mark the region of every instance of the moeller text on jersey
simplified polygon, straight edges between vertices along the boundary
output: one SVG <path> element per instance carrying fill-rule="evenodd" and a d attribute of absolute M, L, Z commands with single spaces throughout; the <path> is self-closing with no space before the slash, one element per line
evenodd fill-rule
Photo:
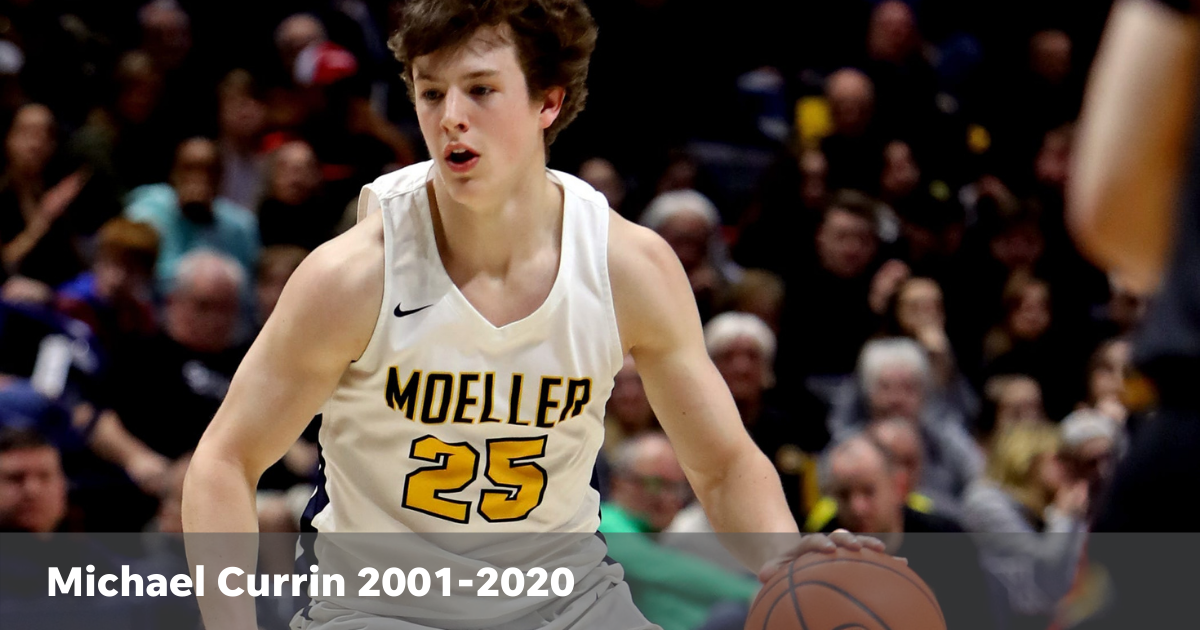
<path fill-rule="evenodd" d="M 592 379 L 588 377 L 574 378 L 544 375 L 537 381 L 519 373 L 512 373 L 507 391 L 498 386 L 495 372 L 445 372 L 414 370 L 403 380 L 397 365 L 389 368 L 385 396 L 386 403 L 393 410 L 402 411 L 408 419 L 428 424 L 455 423 L 499 423 L 552 428 L 558 423 L 582 413 L 590 400 Z M 538 400 L 536 418 L 521 418 L 521 400 L 526 387 Z M 495 403 L 508 394 L 507 415 L 500 411 L 501 407 Z"/>

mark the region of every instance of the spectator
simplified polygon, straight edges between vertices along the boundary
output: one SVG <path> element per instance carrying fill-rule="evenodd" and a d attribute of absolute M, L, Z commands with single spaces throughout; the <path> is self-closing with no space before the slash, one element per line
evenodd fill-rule
<path fill-rule="evenodd" d="M 785 285 L 782 278 L 772 272 L 760 269 L 746 269 L 741 276 L 741 280 L 732 287 L 731 310 L 753 314 L 769 326 L 775 336 L 779 334 L 785 297 Z"/>
<path fill-rule="evenodd" d="M 0 531 L 10 532 L 49 533 L 59 530 L 67 516 L 68 504 L 68 486 L 58 448 L 32 430 L 5 429 L 0 434 Z"/>
<path fill-rule="evenodd" d="M 829 418 L 830 431 L 835 442 L 841 442 L 874 421 L 901 417 L 913 424 L 920 432 L 925 449 L 921 484 L 939 511 L 953 513 L 964 490 L 982 472 L 983 460 L 965 428 L 963 418 L 954 414 L 947 407 L 931 404 L 932 373 L 927 357 L 919 345 L 910 339 L 873 339 L 863 348 L 856 380 L 850 380 L 842 387 Z"/>
<path fill-rule="evenodd" d="M 293 140 L 282 145 L 271 153 L 268 164 L 267 191 L 258 211 L 261 236 L 264 246 L 291 245 L 311 250 L 333 237 L 335 227 L 342 214 L 342 208 L 323 194 L 321 169 L 312 147 L 302 140 Z"/>
<path fill-rule="evenodd" d="M 63 177 L 52 172 L 52 162 L 58 151 L 58 130 L 54 114 L 44 105 L 28 104 L 17 111 L 5 139 L 5 172 L 0 188 L 0 260 L 8 274 L 20 274 L 53 287 L 69 279 L 83 269 L 83 262 L 67 212 L 68 208 L 80 193 L 87 178 L 86 169 Z"/>
<path fill-rule="evenodd" d="M 971 532 L 977 532 L 985 569 L 1003 586 L 1012 615 L 1011 624 L 1020 627 L 1026 624 L 1044 624 L 1073 583 L 1085 543 L 1089 489 L 1087 480 L 1070 478 L 1059 453 L 1061 441 L 1057 427 L 1043 424 L 1022 424 L 1010 428 L 999 435 L 989 455 L 986 476 L 973 483 L 963 499 L 963 523 Z"/>
<path fill-rule="evenodd" d="M 872 194 L 877 193 L 883 168 L 883 150 L 885 143 L 875 124 L 875 86 L 867 75 L 856 69 L 845 68 L 832 73 L 826 81 L 825 95 L 829 103 L 833 132 L 821 142 L 821 150 L 828 162 L 827 186 L 834 190 L 844 188 L 859 190 Z"/>
<path fill-rule="evenodd" d="M 781 344 L 777 372 L 787 388 L 811 375 L 844 375 L 852 372 L 859 348 L 878 327 L 877 317 L 870 309 L 868 295 L 872 279 L 872 265 L 879 247 L 874 209 L 869 199 L 859 194 L 844 192 L 835 196 L 825 210 L 815 236 L 816 259 L 811 265 L 802 260 L 785 279 L 788 287 L 781 329 Z M 813 296 L 820 296 L 820 309 L 814 306 Z"/>
<path fill-rule="evenodd" d="M 218 144 L 222 168 L 221 185 L 219 195 L 245 208 L 252 208 L 258 203 L 263 193 L 264 168 L 262 150 L 266 119 L 266 105 L 254 78 L 249 72 L 243 69 L 235 69 L 225 76 L 218 86 Z"/>
<path fill-rule="evenodd" d="M 71 152 L 81 155 L 105 188 L 115 197 L 122 196 L 137 186 L 164 181 L 169 173 L 172 152 L 178 142 L 178 134 L 162 110 L 163 78 L 150 54 L 136 49 L 121 56 L 114 71 L 112 95 L 104 104 L 90 113 L 84 125 L 71 139 Z"/>
<path fill-rule="evenodd" d="M 617 447 L 622 443 L 645 432 L 658 429 L 658 424 L 637 371 L 632 355 L 626 355 L 621 369 L 615 377 L 613 389 L 606 406 L 605 425 L 605 451 L 610 457 L 615 455 Z"/>
<path fill-rule="evenodd" d="M 822 529 L 827 533 L 843 527 L 854 533 L 869 533 L 884 541 L 890 553 L 906 557 L 910 567 L 920 575 L 934 592 L 945 616 L 947 627 L 976 628 L 991 627 L 985 578 L 977 561 L 977 552 L 958 524 L 944 517 L 920 512 L 905 505 L 910 484 L 907 475 L 895 461 L 892 453 L 872 437 L 858 435 L 834 447 L 827 457 L 827 491 L 838 503 L 838 515 Z M 931 532 L 941 535 L 920 537 Z"/>
<path fill-rule="evenodd" d="M 45 309 L 12 307 L 0 301 L 0 422 L 9 427 L 32 427 L 57 447 L 74 487 L 73 501 L 83 509 L 81 525 L 92 531 L 121 530 L 140 525 L 132 515 L 145 506 L 147 496 L 158 492 L 167 461 L 125 430 L 120 418 L 109 407 L 109 392 L 105 386 L 99 350 L 86 325 Z M 95 510 L 102 505 L 107 511 Z"/>
<path fill-rule="evenodd" d="M 604 195 L 610 207 L 616 212 L 621 213 L 626 193 L 626 185 L 624 180 L 613 164 L 606 159 L 598 157 L 585 160 L 578 170 L 578 176 Z"/>
<path fill-rule="evenodd" d="M 163 332 L 135 349 L 118 357 L 112 369 L 112 392 L 114 407 L 130 432 L 157 453 L 173 460 L 192 450 L 225 396 L 230 381 L 246 349 L 237 339 L 238 314 L 246 280 L 240 264 L 227 257 L 209 251 L 196 251 L 180 261 L 178 278 L 166 304 Z"/>
<path fill-rule="evenodd" d="M 281 66 L 290 75 L 301 52 L 313 44 L 318 44 L 328 40 L 328 36 L 325 27 L 317 17 L 306 13 L 297 13 L 289 16 L 280 22 L 275 31 L 275 46 Z"/>
<path fill-rule="evenodd" d="M 827 176 L 829 163 L 819 150 L 809 149 L 796 154 L 792 150 L 782 151 L 764 174 L 749 205 L 742 214 L 738 227 L 738 235 L 733 252 L 736 261 L 749 268 L 761 268 L 782 275 L 790 271 L 795 258 L 794 243 L 810 241 L 814 234 L 828 200 Z"/>
<path fill-rule="evenodd" d="M 1023 274 L 1014 274 L 1005 288 L 1003 299 L 1004 315 L 1000 323 L 991 330 L 984 341 L 984 371 L 986 375 L 1019 373 L 1034 376 L 1041 385 L 1047 409 L 1051 418 L 1065 415 L 1083 395 L 1084 383 L 1078 375 L 1083 373 L 1086 361 L 1081 359 L 1077 344 L 1071 344 L 1054 324 L 1050 285 L 1046 281 Z M 1073 379 L 1063 375 L 1076 375 Z"/>
<path fill-rule="evenodd" d="M 1041 388 L 1038 382 L 1030 376 L 1021 374 L 992 376 L 984 385 L 985 409 L 976 425 L 977 438 L 985 450 L 990 450 L 993 437 L 1019 424 L 1035 424 L 1047 422 L 1049 419 L 1044 408 Z"/>
<path fill-rule="evenodd" d="M 924 449 L 920 433 L 913 424 L 901 418 L 892 418 L 870 422 L 864 435 L 876 441 L 891 453 L 894 463 L 905 476 L 905 503 L 907 508 L 924 513 L 936 513 L 932 498 L 920 492 L 921 475 Z M 826 495 L 821 498 L 810 512 L 805 522 L 805 530 L 813 532 L 822 531 L 838 515 L 838 502 L 833 498 Z M 938 516 L 949 516 L 944 513 Z"/>
<path fill-rule="evenodd" d="M 275 245 L 264 248 L 259 263 L 255 289 L 257 300 L 257 320 L 261 326 L 270 316 L 289 278 L 308 254 L 308 250 L 292 245 Z"/>
<path fill-rule="evenodd" d="M 640 220 L 641 224 L 655 231 L 667 241 L 675 252 L 688 276 L 703 320 L 706 321 L 719 312 L 727 300 L 731 284 L 739 280 L 741 269 L 727 259 L 720 233 L 721 219 L 717 208 L 708 198 L 693 190 L 673 190 L 661 194 L 649 203 Z"/>
<path fill-rule="evenodd" d="M 914 11 L 909 4 L 901 0 L 886 0 L 875 5 L 868 21 L 866 74 L 870 77 L 876 92 L 876 110 L 880 126 L 889 134 L 929 141 L 938 112 L 935 106 L 938 88 L 938 80 L 933 68 L 923 54 L 923 43 Z"/>
<path fill-rule="evenodd" d="M 1060 432 L 1062 443 L 1060 454 L 1067 478 L 1086 482 L 1089 496 L 1094 497 L 1100 496 L 1105 492 L 1114 472 L 1117 459 L 1128 443 L 1118 422 L 1110 417 L 1092 410 L 1082 409 L 1068 415 L 1060 424 Z M 1089 502 L 1089 507 L 1095 507 L 1095 502 Z M 1088 522 L 1093 514 L 1089 509 Z"/>
<path fill-rule="evenodd" d="M 1087 396 L 1080 406 L 1096 410 L 1120 424 L 1124 425 L 1129 415 L 1126 402 L 1126 381 L 1132 370 L 1131 354 L 1132 350 L 1129 341 L 1124 339 L 1110 339 L 1100 344 L 1094 352 L 1088 363 L 1087 376 Z"/>
<path fill-rule="evenodd" d="M 769 404 L 765 398 L 766 392 L 774 386 L 773 366 L 776 343 L 774 335 L 761 319 L 746 313 L 728 312 L 717 316 L 705 326 L 705 342 L 709 354 L 728 386 L 745 426 L 757 445 L 775 465 L 783 484 L 784 493 L 793 512 L 799 522 L 816 501 L 815 456 L 829 443 L 829 436 L 823 421 L 824 407 L 811 395 L 804 391 L 788 395 L 785 410 Z"/>
<path fill-rule="evenodd" d="M 912 149 L 908 143 L 898 140 L 893 140 L 886 145 L 883 150 L 883 165 L 879 184 L 880 200 L 895 207 L 915 194 L 921 181 L 921 170 L 914 158 Z"/>
<path fill-rule="evenodd" d="M 605 534 L 620 534 L 607 537 L 609 553 L 613 559 L 621 563 L 635 603 L 647 619 L 667 630 L 689 630 L 703 623 L 716 602 L 748 603 L 758 590 L 759 582 L 749 575 L 730 572 L 716 565 L 686 553 L 661 546 L 650 535 L 664 530 L 691 499 L 691 490 L 668 440 L 660 433 L 647 433 L 622 444 L 613 462 L 612 499 L 602 503 L 600 531 Z"/>
<path fill-rule="evenodd" d="M 191 17 L 176 0 L 153 0 L 139 9 L 138 20 L 141 31 L 141 49 L 148 53 L 163 80 L 163 86 L 161 106 L 164 117 L 171 122 L 171 129 L 176 135 L 170 139 L 178 142 L 181 138 L 196 135 L 212 135 L 216 130 L 217 99 L 211 87 L 217 78 L 205 65 L 206 59 L 196 54 Z"/>
<path fill-rule="evenodd" d="M 929 278 L 913 277 L 903 281 L 889 300 L 882 329 L 884 336 L 903 336 L 917 341 L 925 351 L 930 362 L 934 378 L 932 395 L 936 398 L 937 404 L 946 405 L 962 419 L 974 419 L 980 411 L 980 402 L 972 387 L 959 368 L 957 357 L 946 331 L 946 319 L 942 290 L 937 282 Z"/>
<path fill-rule="evenodd" d="M 232 257 L 240 263 L 246 275 L 255 269 L 260 245 L 256 219 L 250 211 L 219 196 L 221 170 L 217 147 L 211 140 L 194 138 L 179 144 L 169 183 L 139 187 L 131 193 L 125 214 L 128 219 L 150 223 L 160 236 L 160 251 L 156 269 L 160 289 L 168 291 L 183 257 L 194 249 L 205 248 L 216 250 Z"/>
<path fill-rule="evenodd" d="M 158 330 L 154 306 L 154 267 L 159 248 L 157 233 L 148 225 L 114 217 L 104 225 L 98 233 L 92 269 L 62 287 L 58 293 L 57 309 L 77 320 L 87 323 L 102 346 L 112 355 L 129 338 L 144 338 L 152 335 Z"/>

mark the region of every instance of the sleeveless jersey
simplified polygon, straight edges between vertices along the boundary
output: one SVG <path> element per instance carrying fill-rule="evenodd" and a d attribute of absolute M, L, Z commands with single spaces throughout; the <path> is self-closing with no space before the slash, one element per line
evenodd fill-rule
<path fill-rule="evenodd" d="M 348 582 L 345 596 L 317 595 L 313 603 L 447 628 L 492 627 L 501 620 L 543 615 L 549 605 L 563 623 L 586 608 L 576 597 L 592 598 L 619 583 L 623 571 L 606 558 L 606 545 L 598 534 L 601 497 L 591 481 L 603 438 L 603 412 L 623 360 L 608 274 L 607 249 L 610 210 L 604 197 L 581 180 L 564 173 L 548 171 L 564 190 L 560 265 L 547 299 L 529 316 L 498 328 L 484 318 L 463 295 L 446 272 L 437 248 L 427 186 L 434 163 L 424 162 L 384 176 L 363 188 L 359 202 L 359 221 L 372 212 L 382 212 L 385 270 L 383 300 L 372 337 L 362 356 L 350 365 L 321 411 L 319 484 L 305 514 L 304 530 L 316 536 L 301 542 L 300 569 L 317 562 L 321 572 L 353 576 L 364 567 L 438 570 L 451 568 L 450 597 L 360 597 Z M 576 578 L 575 597 L 477 597 L 480 568 L 568 568 Z M 458 584 L 464 578 L 476 579 L 473 585 Z"/>
<path fill-rule="evenodd" d="M 591 484 L 595 461 L 603 440 L 603 410 L 623 361 L 607 268 L 609 209 L 605 198 L 580 179 L 550 170 L 564 191 L 560 268 L 547 298 L 530 316 L 498 328 L 477 312 L 448 276 L 436 247 L 427 186 L 433 162 L 424 162 L 384 176 L 364 188 L 359 201 L 359 219 L 378 208 L 383 217 L 385 278 L 382 305 L 373 335 L 362 357 L 350 366 L 322 410 L 321 443 L 324 504 L 311 518 L 317 532 L 595 532 L 599 524 L 599 493 Z"/>

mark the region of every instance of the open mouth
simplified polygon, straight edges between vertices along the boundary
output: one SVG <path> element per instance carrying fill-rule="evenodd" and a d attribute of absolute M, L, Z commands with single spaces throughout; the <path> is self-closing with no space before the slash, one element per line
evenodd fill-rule
<path fill-rule="evenodd" d="M 450 153 L 447 159 L 452 163 L 458 165 L 465 165 L 478 156 L 478 154 L 466 149 L 457 149 Z"/>

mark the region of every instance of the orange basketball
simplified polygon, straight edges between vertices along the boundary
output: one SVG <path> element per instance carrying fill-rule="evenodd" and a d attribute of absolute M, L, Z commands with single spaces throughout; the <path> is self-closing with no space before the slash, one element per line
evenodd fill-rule
<path fill-rule="evenodd" d="M 904 563 L 890 556 L 867 550 L 856 552 L 839 549 L 832 554 L 816 553 L 806 554 L 790 564 L 788 569 L 763 587 L 753 603 L 745 626 L 747 630 L 946 630 L 943 614 L 931 589 Z"/>

